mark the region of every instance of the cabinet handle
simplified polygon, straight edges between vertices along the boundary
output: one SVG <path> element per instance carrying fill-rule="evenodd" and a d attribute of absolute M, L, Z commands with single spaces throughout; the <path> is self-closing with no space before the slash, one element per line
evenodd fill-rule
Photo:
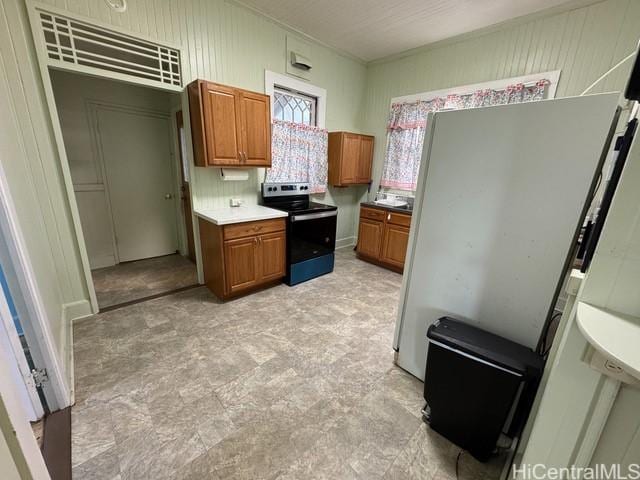
<path fill-rule="evenodd" d="M 390 212 L 387 216 L 387 220 L 389 221 L 391 217 L 391 216 Z"/>

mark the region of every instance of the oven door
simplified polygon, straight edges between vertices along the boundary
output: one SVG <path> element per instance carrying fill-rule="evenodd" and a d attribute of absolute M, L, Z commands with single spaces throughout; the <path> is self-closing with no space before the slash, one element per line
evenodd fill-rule
<path fill-rule="evenodd" d="M 301 214 L 294 214 L 289 217 L 289 233 L 288 237 L 289 263 L 291 264 L 300 262 L 325 255 L 334 252 L 335 248 L 337 216 L 337 210 L 313 213 Z"/>

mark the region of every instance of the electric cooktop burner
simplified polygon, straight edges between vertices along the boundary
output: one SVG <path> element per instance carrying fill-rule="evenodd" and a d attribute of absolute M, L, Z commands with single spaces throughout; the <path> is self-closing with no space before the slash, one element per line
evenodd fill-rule
<path fill-rule="evenodd" d="M 263 184 L 262 189 L 262 201 L 263 205 L 280 210 L 289 212 L 291 214 L 313 213 L 337 210 L 337 207 L 311 201 L 308 192 L 308 184 L 304 183 L 292 183 L 290 184 Z"/>

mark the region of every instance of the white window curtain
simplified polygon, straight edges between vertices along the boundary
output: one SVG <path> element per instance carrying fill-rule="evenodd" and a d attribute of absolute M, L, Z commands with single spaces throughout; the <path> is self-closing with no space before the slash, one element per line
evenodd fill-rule
<path fill-rule="evenodd" d="M 266 182 L 308 182 L 310 193 L 322 193 L 326 191 L 327 181 L 328 159 L 327 155 L 328 145 L 328 131 L 318 127 L 277 120 L 273 120 L 272 125 L 272 167 L 267 170 Z"/>
<path fill-rule="evenodd" d="M 465 95 L 452 94 L 446 97 L 437 97 L 429 100 L 406 103 L 397 103 L 392 105 L 387 127 L 387 147 L 380 186 L 398 190 L 415 191 L 417 182 L 428 113 L 443 110 L 461 109 L 535 101 L 544 99 L 546 90 L 550 82 L 544 78 L 529 87 L 522 84 L 509 85 L 504 90 L 481 90 Z"/>

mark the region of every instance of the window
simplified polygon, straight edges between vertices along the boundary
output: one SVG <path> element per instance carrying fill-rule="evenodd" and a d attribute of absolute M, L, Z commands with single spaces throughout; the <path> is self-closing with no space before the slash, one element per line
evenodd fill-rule
<path fill-rule="evenodd" d="M 309 193 L 324 193 L 327 187 L 327 167 L 328 133 L 325 129 L 326 90 L 288 76 L 265 70 L 265 93 L 271 96 L 272 122 L 272 166 L 266 171 L 265 182 L 309 182 Z"/>
<path fill-rule="evenodd" d="M 288 76 L 265 70 L 265 93 L 271 97 L 272 119 L 298 123 L 325 128 L 326 97 L 326 90 L 304 81 Z"/>
<path fill-rule="evenodd" d="M 459 87 L 396 98 L 392 99 L 390 112 L 387 125 L 387 147 L 379 187 L 385 189 L 409 191 L 415 191 L 419 172 L 428 113 L 446 110 L 453 110 L 542 100 L 554 97 L 560 71 L 554 71 Z"/>
<path fill-rule="evenodd" d="M 275 85 L 273 97 L 274 98 L 273 113 L 274 119 L 304 124 L 305 125 L 316 126 L 317 98 L 289 89 Z"/>

